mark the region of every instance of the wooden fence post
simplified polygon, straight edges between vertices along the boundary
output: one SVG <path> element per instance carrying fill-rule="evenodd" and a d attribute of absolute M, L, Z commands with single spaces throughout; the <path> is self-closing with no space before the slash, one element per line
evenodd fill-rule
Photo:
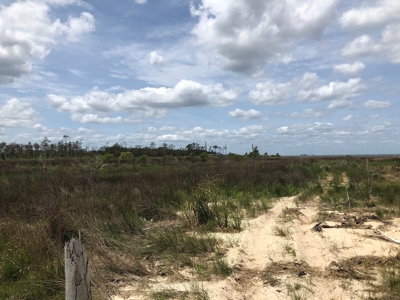
<path fill-rule="evenodd" d="M 65 288 L 66 300 L 91 300 L 91 287 L 89 267 L 89 263 L 80 240 L 75 240 L 73 237 L 65 246 Z"/>

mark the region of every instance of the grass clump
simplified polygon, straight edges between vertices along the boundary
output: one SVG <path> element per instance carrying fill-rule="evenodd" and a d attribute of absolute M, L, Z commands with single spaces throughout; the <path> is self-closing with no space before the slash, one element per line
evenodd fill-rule
<path fill-rule="evenodd" d="M 190 257 L 214 252 L 217 246 L 217 240 L 212 237 L 205 237 L 186 234 L 181 228 L 173 228 L 175 229 L 165 230 L 150 235 L 146 238 L 147 242 L 140 251 L 142 256 L 146 256 L 150 255 L 159 258 L 165 258 L 179 263 L 184 266 L 191 266 L 193 265 Z"/>
<path fill-rule="evenodd" d="M 286 227 L 274 226 L 273 230 L 275 235 L 278 236 L 287 238 L 290 237 L 291 232 L 290 231 L 288 227 Z"/>
<path fill-rule="evenodd" d="M 218 276 L 221 277 L 227 277 L 231 275 L 232 273 L 232 269 L 224 259 L 220 258 L 219 258 L 213 263 L 212 270 L 213 274 Z"/>

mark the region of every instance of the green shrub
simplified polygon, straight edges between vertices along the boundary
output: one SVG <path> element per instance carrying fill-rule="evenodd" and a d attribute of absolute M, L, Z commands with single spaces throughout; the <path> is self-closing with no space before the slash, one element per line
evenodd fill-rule
<path fill-rule="evenodd" d="M 111 163 L 113 159 L 114 155 L 113 157 L 113 154 L 107 153 L 106 154 L 102 156 L 102 162 L 105 163 Z"/>
<path fill-rule="evenodd" d="M 134 162 L 135 160 L 135 159 L 134 155 L 130 152 L 123 152 L 121 154 L 120 153 L 119 162 L 124 163 Z"/>

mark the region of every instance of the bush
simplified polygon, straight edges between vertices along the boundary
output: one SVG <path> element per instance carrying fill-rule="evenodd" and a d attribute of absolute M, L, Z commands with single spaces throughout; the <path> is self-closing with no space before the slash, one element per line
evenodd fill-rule
<path fill-rule="evenodd" d="M 147 155 L 143 155 L 139 157 L 138 156 L 137 162 L 141 164 L 142 165 L 148 165 L 149 163 L 149 157 Z"/>
<path fill-rule="evenodd" d="M 134 162 L 135 158 L 133 154 L 130 152 L 123 152 L 120 154 L 119 161 L 119 162 L 124 163 Z"/>
<path fill-rule="evenodd" d="M 111 163 L 114 156 L 112 155 L 114 154 L 107 153 L 106 154 L 102 156 L 102 162 L 105 163 Z"/>

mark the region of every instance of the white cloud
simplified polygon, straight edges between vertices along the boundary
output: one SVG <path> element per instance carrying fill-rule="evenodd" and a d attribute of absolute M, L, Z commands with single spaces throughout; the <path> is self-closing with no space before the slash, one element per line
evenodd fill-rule
<path fill-rule="evenodd" d="M 369 130 L 372 132 L 381 132 L 385 130 L 385 126 L 381 125 L 378 125 L 373 127 Z"/>
<path fill-rule="evenodd" d="M 364 34 L 364 35 L 358 37 L 349 43 L 345 45 L 346 46 L 342 48 L 341 53 L 342 55 L 352 57 L 359 57 L 368 56 L 373 54 L 379 52 L 379 45 L 376 45 L 372 38 L 369 36 Z"/>
<path fill-rule="evenodd" d="M 161 67 L 164 66 L 165 62 L 164 58 L 155 51 L 152 51 L 149 55 L 149 63 L 153 66 Z"/>
<path fill-rule="evenodd" d="M 147 131 L 148 129 L 148 132 L 157 132 L 157 129 L 154 127 L 148 127 Z"/>
<path fill-rule="evenodd" d="M 160 129 L 160 131 L 171 131 L 175 130 L 175 127 L 171 126 L 162 126 Z"/>
<path fill-rule="evenodd" d="M 276 130 L 278 134 L 289 135 L 293 136 L 293 135 L 297 138 L 313 137 L 317 137 L 326 134 L 332 133 L 334 130 L 334 125 L 331 123 L 324 123 L 316 122 L 312 124 L 297 124 L 290 126 L 282 126 L 278 128 Z"/>
<path fill-rule="evenodd" d="M 262 115 L 259 111 L 252 109 L 245 111 L 237 108 L 233 111 L 231 111 L 228 113 L 231 117 L 240 119 L 245 120 L 247 120 L 258 119 L 262 117 Z"/>
<path fill-rule="evenodd" d="M 222 61 L 224 68 L 235 72 L 256 73 L 263 69 L 265 63 L 275 58 L 284 57 L 293 46 L 293 42 L 302 38 L 317 38 L 322 33 L 334 14 L 338 0 L 327 0 L 322 2 L 317 0 L 305 0 L 300 2 L 289 0 L 277 1 L 219 0 L 203 0 L 197 9 L 192 6 L 191 10 L 192 16 L 198 17 L 199 21 L 192 31 L 197 37 L 199 42 L 209 50 L 217 55 Z"/>
<path fill-rule="evenodd" d="M 67 22 L 66 25 L 62 26 L 63 31 L 64 31 L 67 36 L 67 39 L 72 42 L 76 42 L 80 40 L 83 35 L 91 32 L 95 30 L 95 20 L 94 16 L 87 12 L 83 12 L 79 18 L 71 17 L 69 17 Z"/>
<path fill-rule="evenodd" d="M 250 91 L 248 97 L 251 102 L 260 105 L 271 105 L 288 104 L 291 100 L 317 102 L 333 100 L 338 104 L 341 101 L 356 97 L 364 93 L 366 89 L 360 78 L 352 78 L 347 81 L 349 82 L 341 82 L 339 81 L 331 82 L 327 85 L 321 85 L 321 81 L 317 74 L 307 72 L 299 79 L 295 79 L 290 82 L 282 83 L 276 82 L 271 80 L 263 83 L 258 83 L 254 89 Z"/>
<path fill-rule="evenodd" d="M 78 133 L 88 133 L 92 132 L 92 130 L 84 127 L 79 127 L 78 129 Z"/>
<path fill-rule="evenodd" d="M 365 4 L 357 8 L 353 8 L 345 12 L 341 17 L 339 21 L 342 27 L 362 29 L 367 29 L 373 27 L 378 27 L 389 23 L 393 21 L 398 21 L 400 13 L 400 2 L 395 0 L 381 0 L 377 1 L 375 6 L 368 6 Z"/>
<path fill-rule="evenodd" d="M 30 126 L 34 125 L 37 120 L 37 113 L 32 107 L 30 103 L 26 103 L 22 102 L 15 98 L 6 101 L 5 105 L 0 106 L 0 126 L 9 127 Z"/>
<path fill-rule="evenodd" d="M 343 121 L 350 121 L 354 119 L 354 116 L 350 115 L 347 116 L 342 118 Z"/>
<path fill-rule="evenodd" d="M 72 69 L 68 69 L 68 71 L 74 75 L 82 78 L 86 78 L 85 72 L 79 71 L 81 70 Z"/>
<path fill-rule="evenodd" d="M 243 127 L 236 131 L 233 132 L 237 132 L 235 133 L 243 135 L 249 135 L 254 136 L 265 131 L 265 127 L 261 125 L 253 125 L 249 126 Z"/>
<path fill-rule="evenodd" d="M 387 101 L 382 101 L 370 100 L 366 102 L 365 102 L 364 106 L 369 109 L 378 109 L 387 108 L 391 106 L 391 103 Z"/>
<path fill-rule="evenodd" d="M 94 18 L 90 13 L 84 12 L 78 18 L 70 16 L 65 24 L 58 19 L 53 20 L 51 17 L 50 8 L 45 1 L 18 1 L 6 6 L 0 6 L 0 84 L 9 83 L 13 82 L 15 78 L 28 74 L 32 71 L 32 61 L 35 59 L 42 59 L 50 53 L 52 47 L 58 42 L 61 37 L 66 36 L 68 41 L 75 42 L 79 40 L 83 34 L 93 31 L 95 29 Z M 63 5 L 77 3 L 80 1 L 52 1 L 52 3 Z"/>
<path fill-rule="evenodd" d="M 274 105 L 283 104 L 287 103 L 290 99 L 292 94 L 292 83 L 279 83 L 272 81 L 268 81 L 266 82 L 257 84 L 255 90 L 251 90 L 248 95 L 250 101 L 258 105 Z"/>
<path fill-rule="evenodd" d="M 110 74 L 109 76 L 114 78 L 123 79 L 129 79 L 130 77 L 125 75 L 115 74 Z"/>
<path fill-rule="evenodd" d="M 307 72 L 303 74 L 303 76 L 299 82 L 299 87 L 303 89 L 311 89 L 317 87 L 318 84 L 320 80 L 319 76 L 315 73 L 313 73 Z"/>
<path fill-rule="evenodd" d="M 367 88 L 361 83 L 361 78 L 353 78 L 346 82 L 340 82 L 336 81 L 320 87 L 315 89 L 306 90 L 302 90 L 298 92 L 298 97 L 299 101 L 307 101 L 318 102 L 328 100 L 344 100 L 348 99 L 353 98 L 362 94 Z"/>
<path fill-rule="evenodd" d="M 358 61 L 353 64 L 346 64 L 334 65 L 334 71 L 345 75 L 351 77 L 357 77 L 361 72 L 365 70 L 365 65 L 361 62 Z"/>
<path fill-rule="evenodd" d="M 194 81 L 182 80 L 172 88 L 161 87 L 159 88 L 151 88 L 149 87 L 138 90 L 127 90 L 117 94 L 101 91 L 96 89 L 82 96 L 68 98 L 61 96 L 50 94 L 48 98 L 52 106 L 58 109 L 59 112 L 67 112 L 75 114 L 73 120 L 86 123 L 91 122 L 99 123 L 112 122 L 116 123 L 124 121 L 121 117 L 113 118 L 101 118 L 93 112 L 104 114 L 116 113 L 122 111 L 127 112 L 135 116 L 139 115 L 143 115 L 147 117 L 162 117 L 166 115 L 168 109 L 184 107 L 226 106 L 235 103 L 239 95 L 233 90 L 225 90 L 221 84 L 209 85 L 203 85 Z"/>
<path fill-rule="evenodd" d="M 375 6 L 369 6 L 365 4 L 358 8 L 354 8 L 344 13 L 340 19 L 342 27 L 364 31 L 364 34 L 356 38 L 345 46 L 341 52 L 343 56 L 358 57 L 369 56 L 373 55 L 379 58 L 390 62 L 396 64 L 400 63 L 400 37 L 398 33 L 400 29 L 400 2 L 392 0 L 382 0 L 376 2 Z M 380 40 L 373 38 L 374 31 L 383 29 Z"/>
<path fill-rule="evenodd" d="M 147 0 L 135 0 L 135 3 L 139 4 L 143 4 L 147 3 Z"/>
<path fill-rule="evenodd" d="M 327 108 L 331 110 L 334 109 L 338 109 L 347 107 L 352 106 L 352 102 L 348 100 L 333 100 L 335 101 L 331 101 L 331 102 Z"/>
<path fill-rule="evenodd" d="M 301 112 L 295 112 L 284 115 L 287 117 L 294 118 L 300 118 L 304 119 L 311 118 L 317 118 L 321 117 L 325 115 L 325 112 L 321 111 L 316 111 L 313 109 L 305 109 Z"/>
<path fill-rule="evenodd" d="M 48 128 L 39 123 L 35 124 L 31 127 L 34 129 L 40 131 L 46 131 L 47 129 Z"/>
<path fill-rule="evenodd" d="M 117 117 L 102 117 L 97 114 L 85 114 L 76 113 L 72 114 L 71 119 L 76 122 L 85 123 L 106 124 L 115 124 L 124 122 L 129 121 L 119 116 Z"/>

